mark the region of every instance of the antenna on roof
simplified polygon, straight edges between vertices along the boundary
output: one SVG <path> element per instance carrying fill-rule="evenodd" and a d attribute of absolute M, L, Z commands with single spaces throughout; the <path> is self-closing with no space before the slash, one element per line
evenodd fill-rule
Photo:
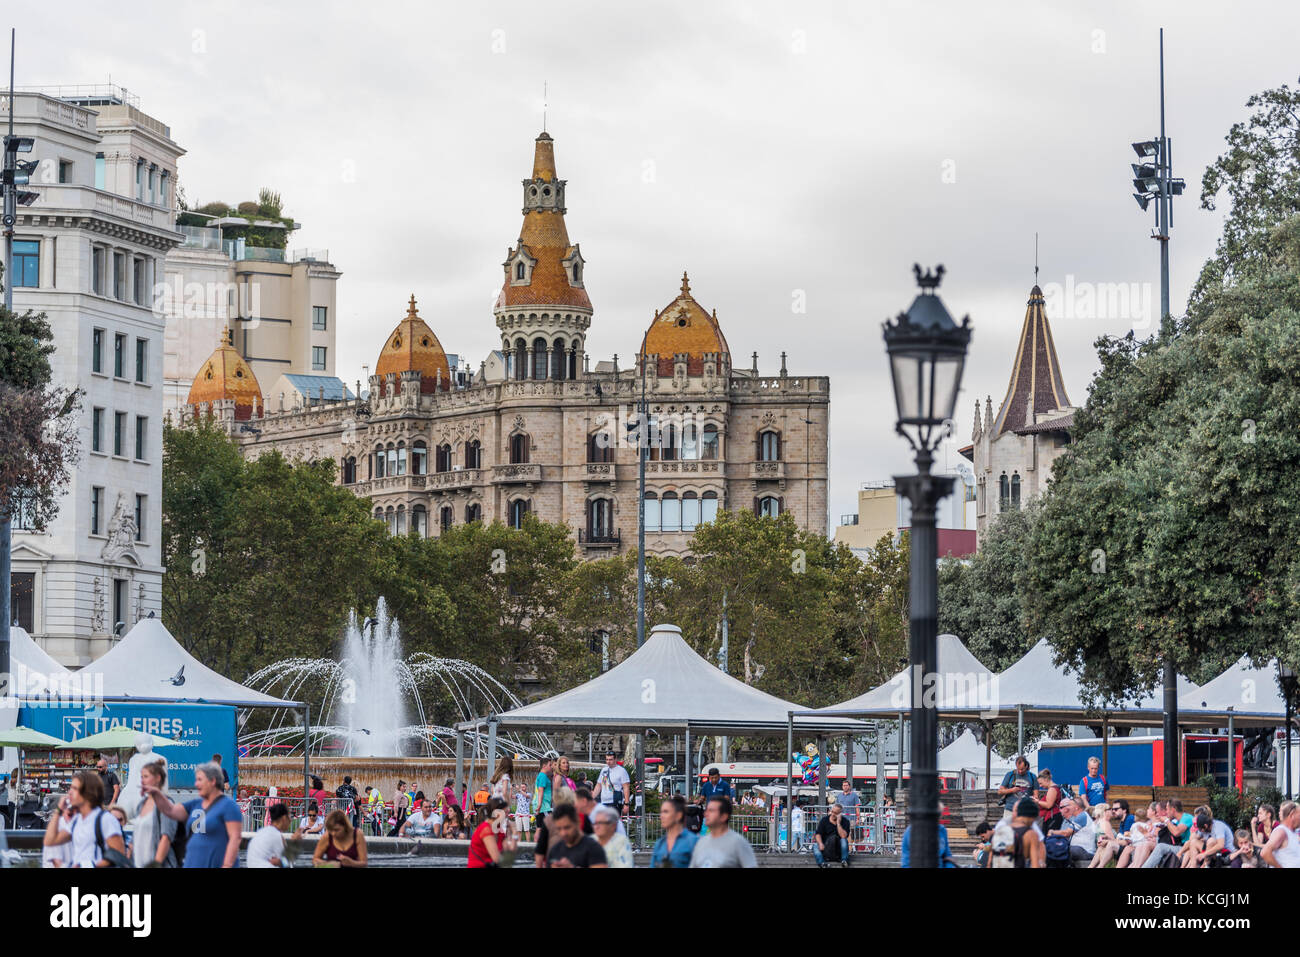
<path fill-rule="evenodd" d="M 1034 286 L 1038 285 L 1039 266 L 1038 243 L 1038 234 L 1036 231 L 1035 236 L 1034 272 Z"/>
<path fill-rule="evenodd" d="M 548 86 L 546 81 L 544 81 L 543 113 L 543 132 L 547 132 L 547 86 Z"/>

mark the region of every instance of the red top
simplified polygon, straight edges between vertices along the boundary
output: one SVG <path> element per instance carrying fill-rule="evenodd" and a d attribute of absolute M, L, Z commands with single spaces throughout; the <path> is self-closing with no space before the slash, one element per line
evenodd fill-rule
<path fill-rule="evenodd" d="M 468 857 L 468 867 L 473 868 L 484 868 L 493 862 L 486 846 L 484 838 L 491 830 L 491 820 L 485 820 L 477 826 L 471 838 Z"/>

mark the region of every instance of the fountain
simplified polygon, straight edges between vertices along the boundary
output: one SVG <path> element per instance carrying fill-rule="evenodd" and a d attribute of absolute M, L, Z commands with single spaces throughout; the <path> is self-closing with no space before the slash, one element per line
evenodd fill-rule
<path fill-rule="evenodd" d="M 440 658 L 422 652 L 403 658 L 399 623 L 388 615 L 385 599 L 379 598 L 374 616 L 358 624 L 357 612 L 351 612 L 339 660 L 290 658 L 267 665 L 249 678 L 247 685 L 284 699 L 312 701 L 323 721 L 313 724 L 308 741 L 304 735 L 297 712 L 275 711 L 264 728 L 241 733 L 239 743 L 250 754 L 301 755 L 304 746 L 313 755 L 329 754 L 352 758 L 454 758 L 455 731 L 449 726 L 429 722 L 425 706 L 437 691 L 445 708 L 449 704 L 458 721 L 517 708 L 522 703 L 509 689 L 481 668 L 463 660 Z M 501 736 L 500 751 L 533 757 L 551 748 L 544 736 L 536 735 L 527 741 Z M 468 736 L 474 755 L 485 750 L 474 733 Z"/>

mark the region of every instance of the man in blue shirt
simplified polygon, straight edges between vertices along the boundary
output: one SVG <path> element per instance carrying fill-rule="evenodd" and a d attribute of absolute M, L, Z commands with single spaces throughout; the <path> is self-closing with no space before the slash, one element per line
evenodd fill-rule
<path fill-rule="evenodd" d="M 1081 806 L 1085 811 L 1091 807 L 1105 804 L 1109 787 L 1108 783 L 1100 771 L 1101 763 L 1099 758 L 1093 756 L 1088 759 L 1087 766 L 1087 773 L 1080 781 L 1078 789 L 1078 795 Z"/>
<path fill-rule="evenodd" d="M 938 859 L 937 866 L 943 868 L 956 868 L 957 864 L 952 856 L 946 829 L 941 823 L 938 827 Z M 902 840 L 900 866 L 904 868 L 910 868 L 910 837 L 911 825 L 909 824 L 904 833 Z M 940 808 L 942 814 L 942 804 Z"/>
<path fill-rule="evenodd" d="M 724 796 L 734 801 L 734 795 L 732 787 L 729 781 L 723 781 L 720 776 L 720 770 L 715 766 L 708 770 L 708 779 L 701 789 L 705 805 L 714 797 Z"/>
<path fill-rule="evenodd" d="M 693 852 L 699 836 L 684 826 L 686 803 L 681 795 L 672 795 L 662 802 L 660 810 L 662 834 L 655 844 L 652 852 L 651 867 L 678 868 L 689 868 Z"/>

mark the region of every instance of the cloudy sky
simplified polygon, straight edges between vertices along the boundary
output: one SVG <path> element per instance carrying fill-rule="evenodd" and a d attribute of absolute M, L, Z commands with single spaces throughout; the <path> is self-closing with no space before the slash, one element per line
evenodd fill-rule
<path fill-rule="evenodd" d="M 738 365 L 775 373 L 784 350 L 791 373 L 831 377 L 831 522 L 856 508 L 855 487 L 908 468 L 905 448 L 892 432 L 893 411 L 879 324 L 911 302 L 913 262 L 946 264 L 943 296 L 954 315 L 970 314 L 975 332 L 957 421 L 965 444 L 975 398 L 1003 396 L 1033 274 L 1036 231 L 1043 284 L 1071 399 L 1081 405 L 1096 367 L 1094 338 L 1147 325 L 1158 308 L 1158 250 L 1130 193 L 1131 142 L 1157 133 L 1157 29 L 1166 27 L 1166 83 L 1174 162 L 1190 188 L 1175 213 L 1172 290 L 1176 311 L 1215 241 L 1221 220 L 1197 207 L 1200 177 L 1252 93 L 1297 80 L 1300 5 L 1283 4 L 1113 3 L 889 3 L 332 3 L 173 2 L 147 16 L 105 17 L 102 4 L 64 3 L 56 27 L 19 24 L 19 86 L 114 82 L 129 88 L 187 151 L 179 175 L 190 202 L 252 200 L 262 185 L 281 191 L 287 213 L 305 224 L 291 245 L 327 248 L 340 270 L 339 375 L 358 378 L 413 294 L 447 350 L 478 360 L 499 342 L 491 313 L 505 251 L 519 234 L 522 179 L 531 172 L 532 141 L 542 126 L 543 82 L 560 175 L 568 181 L 569 237 L 582 245 L 595 313 L 587 345 L 594 361 L 617 353 L 625 365 L 654 311 L 673 299 L 685 268 L 698 301 L 717 311 Z M 1135 304 L 1125 308 L 1118 292 L 1135 288 Z"/>

